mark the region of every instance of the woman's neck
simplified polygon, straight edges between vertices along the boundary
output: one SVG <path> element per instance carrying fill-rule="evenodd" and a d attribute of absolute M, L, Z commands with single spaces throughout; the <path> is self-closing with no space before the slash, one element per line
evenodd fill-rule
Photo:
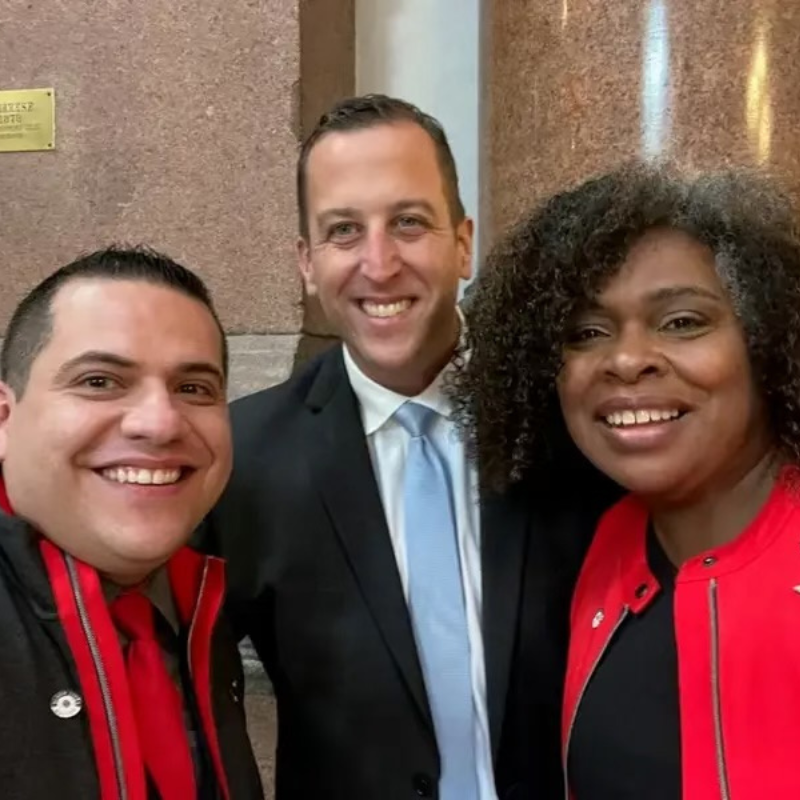
<path fill-rule="evenodd" d="M 741 477 L 706 493 L 697 501 L 671 507 L 654 507 L 652 513 L 653 523 L 656 534 L 669 559 L 677 566 L 707 550 L 724 545 L 734 540 L 753 520 L 768 498 L 776 480 L 781 465 L 771 452 L 761 459 L 757 464 Z"/>

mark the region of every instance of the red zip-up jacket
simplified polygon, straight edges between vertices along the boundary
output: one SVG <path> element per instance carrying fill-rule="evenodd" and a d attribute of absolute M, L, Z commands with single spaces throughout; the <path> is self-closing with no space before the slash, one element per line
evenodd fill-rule
<path fill-rule="evenodd" d="M 678 658 L 683 799 L 690 800 L 781 800 L 800 797 L 800 493 L 800 488 L 780 481 L 755 519 L 735 541 L 686 561 L 675 577 L 674 621 Z M 568 764 L 570 735 L 584 691 L 604 653 L 631 616 L 643 613 L 661 588 L 647 565 L 645 544 L 648 514 L 645 508 L 629 495 L 603 516 L 573 595 L 570 642 L 562 721 L 562 751 L 565 768 Z M 648 720 L 642 719 L 642 737 L 647 735 Z"/>

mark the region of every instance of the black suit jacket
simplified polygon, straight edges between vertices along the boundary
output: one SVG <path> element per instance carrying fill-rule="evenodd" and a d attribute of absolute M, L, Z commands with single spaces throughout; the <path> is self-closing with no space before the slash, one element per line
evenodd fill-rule
<path fill-rule="evenodd" d="M 403 592 L 356 399 L 347 378 L 340 346 L 315 359 L 287 383 L 239 400 L 232 405 L 235 463 L 231 482 L 204 531 L 205 545 L 229 560 L 230 610 L 240 635 L 249 635 L 272 681 L 278 704 L 279 730 L 276 775 L 277 800 L 407 800 L 437 796 L 439 760 L 426 693 Z M 539 501 L 521 485 L 504 497 L 486 498 L 481 506 L 483 607 L 488 713 L 498 793 L 501 800 L 529 798 L 560 800 L 559 718 L 569 596 L 598 511 L 594 505 L 571 502 Z"/>

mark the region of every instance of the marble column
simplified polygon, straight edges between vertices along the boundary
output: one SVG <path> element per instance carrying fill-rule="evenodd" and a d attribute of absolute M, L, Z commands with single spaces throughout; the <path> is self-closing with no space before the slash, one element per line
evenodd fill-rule
<path fill-rule="evenodd" d="M 729 165 L 758 166 L 770 171 L 800 198 L 800 5 L 794 0 L 507 0 L 486 4 L 484 105 L 488 148 L 484 177 L 488 193 L 487 221 L 494 233 L 511 223 L 526 207 L 544 196 L 633 157 L 668 158 L 694 168 L 711 169 Z"/>
<path fill-rule="evenodd" d="M 300 138 L 304 140 L 316 125 L 320 116 L 337 100 L 356 93 L 356 43 L 355 39 L 356 1 L 305 0 L 301 5 L 300 27 L 301 33 L 301 65 L 305 78 L 301 90 Z M 303 320 L 302 333 L 295 355 L 294 362 L 296 366 L 337 341 L 317 299 L 306 295 L 303 290 L 302 295 Z"/>
<path fill-rule="evenodd" d="M 195 269 L 208 281 L 231 339 L 233 396 L 285 379 L 294 364 L 304 320 L 302 289 L 295 266 L 295 159 L 307 120 L 354 86 L 354 0 L 253 0 L 232 4 L 223 0 L 148 0 L 144 2 L 43 3 L 3 0 L 0 89 L 55 87 L 57 145 L 53 152 L 0 153 L 1 243 L 0 335 L 18 298 L 47 273 L 84 252 L 112 242 L 149 243 Z"/>

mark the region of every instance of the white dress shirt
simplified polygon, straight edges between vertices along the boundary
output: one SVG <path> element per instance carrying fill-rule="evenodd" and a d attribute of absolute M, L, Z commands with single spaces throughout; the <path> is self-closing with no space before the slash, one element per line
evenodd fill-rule
<path fill-rule="evenodd" d="M 452 477 L 462 583 L 465 596 L 476 726 L 475 737 L 476 766 L 480 800 L 497 800 L 493 772 L 487 708 L 485 666 L 482 627 L 482 580 L 479 488 L 476 471 L 465 455 L 465 447 L 450 416 L 451 404 L 441 388 L 447 367 L 421 394 L 411 398 L 396 393 L 368 378 L 356 364 L 345 346 L 343 350 L 347 374 L 360 406 L 361 417 L 404 592 L 408 600 L 408 573 L 404 524 L 403 485 L 409 435 L 393 417 L 398 408 L 409 400 L 437 411 L 430 433 L 438 449 L 448 460 Z"/>

